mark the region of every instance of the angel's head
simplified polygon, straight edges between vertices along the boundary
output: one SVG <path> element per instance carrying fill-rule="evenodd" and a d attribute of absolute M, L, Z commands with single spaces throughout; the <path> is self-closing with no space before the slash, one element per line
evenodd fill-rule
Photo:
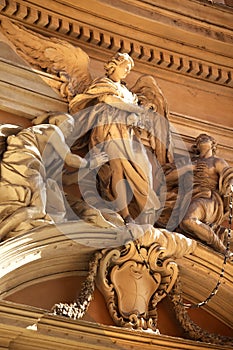
<path fill-rule="evenodd" d="M 111 60 L 106 63 L 104 67 L 106 72 L 106 76 L 110 78 L 115 81 L 119 81 L 127 76 L 128 74 L 134 66 L 134 62 L 132 58 L 126 53 L 117 53 L 116 55 L 111 58 Z"/>

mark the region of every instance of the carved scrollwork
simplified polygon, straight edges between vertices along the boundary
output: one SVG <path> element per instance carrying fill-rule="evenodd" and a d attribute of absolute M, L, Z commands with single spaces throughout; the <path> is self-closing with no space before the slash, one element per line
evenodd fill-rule
<path fill-rule="evenodd" d="M 109 312 L 116 325 L 138 329 L 146 329 L 157 330 L 157 313 L 156 306 L 171 290 L 178 276 L 178 267 L 175 261 L 166 252 L 166 246 L 162 247 L 159 243 L 153 240 L 154 236 L 151 232 L 151 234 L 146 234 L 140 239 L 133 242 L 129 242 L 126 246 L 111 250 L 106 250 L 102 251 L 103 256 L 100 261 L 96 279 L 97 286 L 104 296 L 106 301 Z M 161 231 L 159 235 L 164 235 Z"/>

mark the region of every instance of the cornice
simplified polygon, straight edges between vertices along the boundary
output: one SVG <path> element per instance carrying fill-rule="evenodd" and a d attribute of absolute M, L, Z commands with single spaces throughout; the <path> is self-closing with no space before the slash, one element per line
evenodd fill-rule
<path fill-rule="evenodd" d="M 52 77 L 45 73 L 34 70 L 23 62 L 19 63 L 12 62 L 0 57 L 0 89 L 1 109 L 11 112 L 17 115 L 31 119 L 36 115 L 42 114 L 45 110 L 59 110 L 63 112 L 67 112 L 67 103 L 61 99 L 61 97 L 57 94 L 55 88 L 54 90 L 45 82 L 48 80 L 52 80 L 55 87 L 57 82 L 54 76 Z"/>
<path fill-rule="evenodd" d="M 81 47 L 97 50 L 99 57 L 121 51 L 128 52 L 137 62 L 148 65 L 153 69 L 157 69 L 179 74 L 204 81 L 228 87 L 233 87 L 232 72 L 232 31 L 230 27 L 231 10 L 224 9 L 224 16 L 222 8 L 208 9 L 211 15 L 212 23 L 206 23 L 207 19 L 202 21 L 184 15 L 177 12 L 165 10 L 160 7 L 153 5 L 153 14 L 157 18 L 148 18 L 152 5 L 137 1 L 129 1 L 132 11 L 125 13 L 125 17 L 116 19 L 117 14 L 121 15 L 123 11 L 118 8 L 108 5 L 109 1 L 104 2 L 92 0 L 88 7 L 81 1 L 75 4 L 68 0 L 62 2 L 50 0 L 49 5 L 43 1 L 38 2 L 30 1 L 1 0 L 0 13 L 22 23 L 27 27 L 47 35 L 61 37 Z M 201 9 L 198 3 L 187 1 L 188 5 L 192 4 L 190 11 L 195 9 L 197 18 Z M 220 14 L 219 26 L 212 21 Z M 110 8 L 113 14 L 108 16 L 106 14 Z M 131 12 L 139 10 L 139 16 Z M 117 2 L 118 7 L 124 2 Z M 224 18 L 227 24 L 223 26 Z"/>
<path fill-rule="evenodd" d="M 197 119 L 193 117 L 172 112 L 169 118 L 171 125 L 171 129 L 174 141 L 176 148 L 176 153 L 180 154 L 184 153 L 184 142 L 189 152 L 194 142 L 195 138 L 201 133 L 199 132 L 210 134 L 214 137 L 218 144 L 217 151 L 217 155 L 221 155 L 232 167 L 233 163 L 232 156 L 233 146 L 231 141 L 233 137 L 233 132 L 232 128 L 212 123 L 210 124 L 208 121 Z M 191 137 L 190 134 L 190 130 L 192 130 Z"/>
<path fill-rule="evenodd" d="M 139 331 L 128 330 L 121 327 L 108 326 L 80 320 L 71 320 L 66 318 L 49 315 L 43 310 L 16 304 L 7 302 L 0 302 L 0 311 L 1 315 L 0 328 L 1 336 L 0 343 L 0 347 L 21 350 L 29 349 L 38 350 L 51 350 L 55 348 L 58 350 L 75 350 L 79 349 L 86 350 L 106 350 L 114 349 L 137 350 L 146 349 L 165 350 L 179 349 L 194 350 L 216 350 L 221 349 L 230 350 L 229 346 L 208 344 L 179 338 Z"/>

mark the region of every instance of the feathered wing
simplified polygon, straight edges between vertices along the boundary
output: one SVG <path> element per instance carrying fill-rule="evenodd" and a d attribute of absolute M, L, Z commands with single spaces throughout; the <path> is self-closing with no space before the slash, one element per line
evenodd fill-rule
<path fill-rule="evenodd" d="M 169 113 L 168 104 L 164 95 L 162 91 L 158 85 L 154 77 L 150 75 L 144 75 L 139 77 L 135 84 L 131 89 L 138 97 L 139 103 L 149 110 L 152 110 L 156 113 L 149 113 L 145 118 L 146 120 L 149 116 L 149 126 L 148 133 L 146 129 L 141 133 L 142 142 L 148 145 L 148 141 L 151 148 L 155 154 L 157 159 L 160 163 L 162 165 L 168 162 L 173 162 L 173 145 L 171 137 L 170 127 L 169 120 Z"/>
<path fill-rule="evenodd" d="M 135 84 L 131 89 L 138 97 L 139 102 L 143 105 L 149 109 L 151 108 L 152 109 L 159 114 L 165 117 L 166 118 L 168 118 L 168 105 L 165 96 L 164 96 L 162 91 L 158 85 L 154 77 L 150 75 L 141 75 L 143 76 L 139 77 Z"/>
<path fill-rule="evenodd" d="M 21 26 L 16 25 L 7 19 L 2 19 L 0 27 L 3 33 L 16 48 L 17 52 L 30 64 L 35 68 L 42 70 L 60 77 L 63 83 L 60 89 L 61 95 L 69 100 L 74 97 L 78 93 L 82 93 L 86 86 L 91 82 L 91 78 L 89 70 L 89 57 L 82 49 L 62 40 L 55 38 L 49 38 L 33 32 Z"/>

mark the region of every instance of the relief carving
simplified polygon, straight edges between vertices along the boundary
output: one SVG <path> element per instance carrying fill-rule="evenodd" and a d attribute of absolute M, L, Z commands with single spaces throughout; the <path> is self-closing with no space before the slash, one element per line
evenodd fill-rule
<path fill-rule="evenodd" d="M 180 232 L 202 242 L 226 256 L 228 234 L 219 225 L 229 212 L 223 196 L 229 197 L 233 184 L 233 171 L 223 159 L 215 157 L 213 150 L 214 140 L 208 135 L 200 135 L 196 142 L 197 156 L 190 161 L 182 160 L 175 164 L 169 120 L 168 106 L 164 96 L 153 76 L 141 76 L 130 90 L 123 81 L 134 67 L 134 60 L 126 53 L 116 53 L 105 65 L 106 76 L 92 80 L 88 67 L 89 57 L 80 49 L 58 39 L 48 39 L 2 20 L 3 31 L 14 43 L 22 56 L 32 65 L 58 76 L 60 80 L 59 92 L 69 104 L 70 114 L 53 113 L 49 112 L 35 118 L 31 127 L 23 130 L 4 124 L 1 128 L 1 173 L 0 192 L 2 200 L 0 207 L 0 239 L 8 239 L 40 225 L 56 224 L 63 221 L 83 219 L 95 226 L 125 229 L 130 235 L 130 241 L 112 250 L 103 249 L 95 259 L 79 300 L 71 305 L 55 304 L 53 313 L 74 318 L 81 318 L 86 311 L 94 290 L 94 280 L 105 298 L 110 314 L 116 325 L 140 329 L 157 331 L 157 304 L 170 293 L 178 277 L 178 266 L 174 259 L 193 253 L 197 242 L 184 236 Z"/>
<path fill-rule="evenodd" d="M 183 237 L 178 234 L 167 234 L 166 230 L 150 229 L 147 228 L 142 236 L 136 240 L 130 242 L 123 247 L 112 250 L 108 250 L 102 251 L 102 257 L 99 262 L 96 280 L 97 286 L 104 296 L 108 307 L 109 312 L 116 325 L 138 329 L 145 329 L 157 330 L 157 305 L 171 290 L 178 276 L 178 266 L 175 261 L 175 257 L 180 257 L 184 255 L 189 254 L 195 249 L 195 244 L 193 241 Z M 172 250 L 168 247 L 172 245 Z"/>
<path fill-rule="evenodd" d="M 172 233 L 166 230 L 153 228 L 151 225 L 142 225 L 143 233 L 139 238 L 129 242 L 123 246 L 113 249 L 104 249 L 96 253 L 90 261 L 88 276 L 84 282 L 79 297 L 71 304 L 56 303 L 52 310 L 54 314 L 76 319 L 82 318 L 86 313 L 93 296 L 95 285 L 104 296 L 108 310 L 115 324 L 119 326 L 147 330 L 149 329 L 155 332 L 159 332 L 157 328 L 157 304 L 170 293 L 178 277 L 178 266 L 175 260 L 182 257 L 193 253 L 196 248 L 196 242 L 177 233 Z"/>
<path fill-rule="evenodd" d="M 172 226 L 176 228 L 181 232 L 201 241 L 221 253 L 225 254 L 228 241 L 228 228 L 221 225 L 224 220 L 229 220 L 230 210 L 230 196 L 233 190 L 233 170 L 223 158 L 216 156 L 217 143 L 215 139 L 209 135 L 205 134 L 200 134 L 196 139 L 192 148 L 194 153 L 189 162 L 185 162 L 176 167 L 171 164 L 166 167 L 165 174 L 168 186 L 167 196 L 164 210 L 159 219 L 161 226 L 168 223 Z M 179 177 L 182 182 L 179 188 L 177 181 Z"/>
<path fill-rule="evenodd" d="M 89 70 L 89 57 L 84 51 L 62 40 L 46 38 L 16 25 L 5 19 L 1 19 L 1 30 L 13 43 L 20 54 L 33 66 L 59 76 L 61 83 L 59 93 L 69 102 L 70 114 L 57 113 L 66 125 L 68 119 L 74 128 L 62 133 L 61 124 L 58 120 L 53 127 L 49 119 L 52 113 L 35 118 L 33 126 L 14 135 L 3 134 L 3 146 L 1 168 L 2 177 L 1 186 L 2 195 L 5 200 L 1 222 L 2 238 L 16 235 L 21 229 L 21 222 L 32 222 L 36 225 L 44 221 L 48 223 L 80 218 L 100 227 L 116 227 L 132 224 L 132 230 L 137 231 L 136 225 L 149 224 L 167 228 L 171 231 L 177 230 L 203 242 L 221 253 L 225 253 L 227 241 L 226 230 L 220 226 L 228 211 L 224 201 L 229 194 L 233 185 L 232 170 L 223 159 L 215 157 L 212 149 L 199 142 L 198 156 L 186 164 L 186 160 L 181 160 L 181 164 L 174 162 L 172 138 L 170 129 L 168 105 L 162 92 L 153 76 L 141 76 L 130 90 L 125 84 L 124 80 L 134 66 L 134 60 L 126 53 L 116 53 L 105 65 L 106 76 L 92 80 Z M 14 158 L 15 154 L 23 155 L 22 164 L 16 164 Z M 27 168 L 37 164 L 30 175 Z M 55 154 L 61 164 L 60 169 L 54 158 Z M 51 138 L 51 129 L 55 134 Z M 20 191 L 18 186 L 25 186 Z"/>
<path fill-rule="evenodd" d="M 65 190 L 67 203 L 76 216 L 103 227 L 109 227 L 109 221 L 114 225 L 120 226 L 130 222 L 154 224 L 157 213 L 161 205 L 159 197 L 156 192 L 157 184 L 155 176 L 160 166 L 173 159 L 170 130 L 168 118 L 169 114 L 166 100 L 156 82 L 155 78 L 151 76 L 144 76 L 139 79 L 131 90 L 127 88 L 123 81 L 130 72 L 134 65 L 133 59 L 127 53 L 118 53 L 105 64 L 106 76 L 91 81 L 88 64 L 88 56 L 80 48 L 76 48 L 66 42 L 55 39 L 50 40 L 13 24 L 6 20 L 2 20 L 2 28 L 5 34 L 16 46 L 20 54 L 31 64 L 36 67 L 58 75 L 62 82 L 60 93 L 69 103 L 70 111 L 73 115 L 74 121 L 74 131 L 70 131 L 70 138 L 64 141 L 71 146 L 72 153 L 64 146 L 70 158 L 81 155 L 86 157 L 81 161 L 89 166 L 88 158 L 96 159 L 96 166 L 91 166 L 89 170 L 98 169 L 98 174 L 91 171 L 87 174 L 80 176 L 80 171 L 75 171 L 76 166 L 62 157 L 65 161 L 66 168 L 62 175 L 62 186 L 66 186 Z M 42 123 L 44 131 L 46 130 L 44 117 L 37 116 L 37 124 Z M 52 167 L 45 173 L 55 173 L 59 170 Z M 106 161 L 102 168 L 98 162 L 99 157 Z M 46 159 L 54 156 L 51 151 Z M 43 213 L 45 204 L 40 208 Z M 55 143 L 51 146 L 56 151 Z M 28 187 L 33 191 L 32 184 Z M 46 142 L 51 145 L 47 138 Z M 57 201 L 53 200 L 55 206 Z M 29 207 L 30 203 L 24 206 Z"/>

